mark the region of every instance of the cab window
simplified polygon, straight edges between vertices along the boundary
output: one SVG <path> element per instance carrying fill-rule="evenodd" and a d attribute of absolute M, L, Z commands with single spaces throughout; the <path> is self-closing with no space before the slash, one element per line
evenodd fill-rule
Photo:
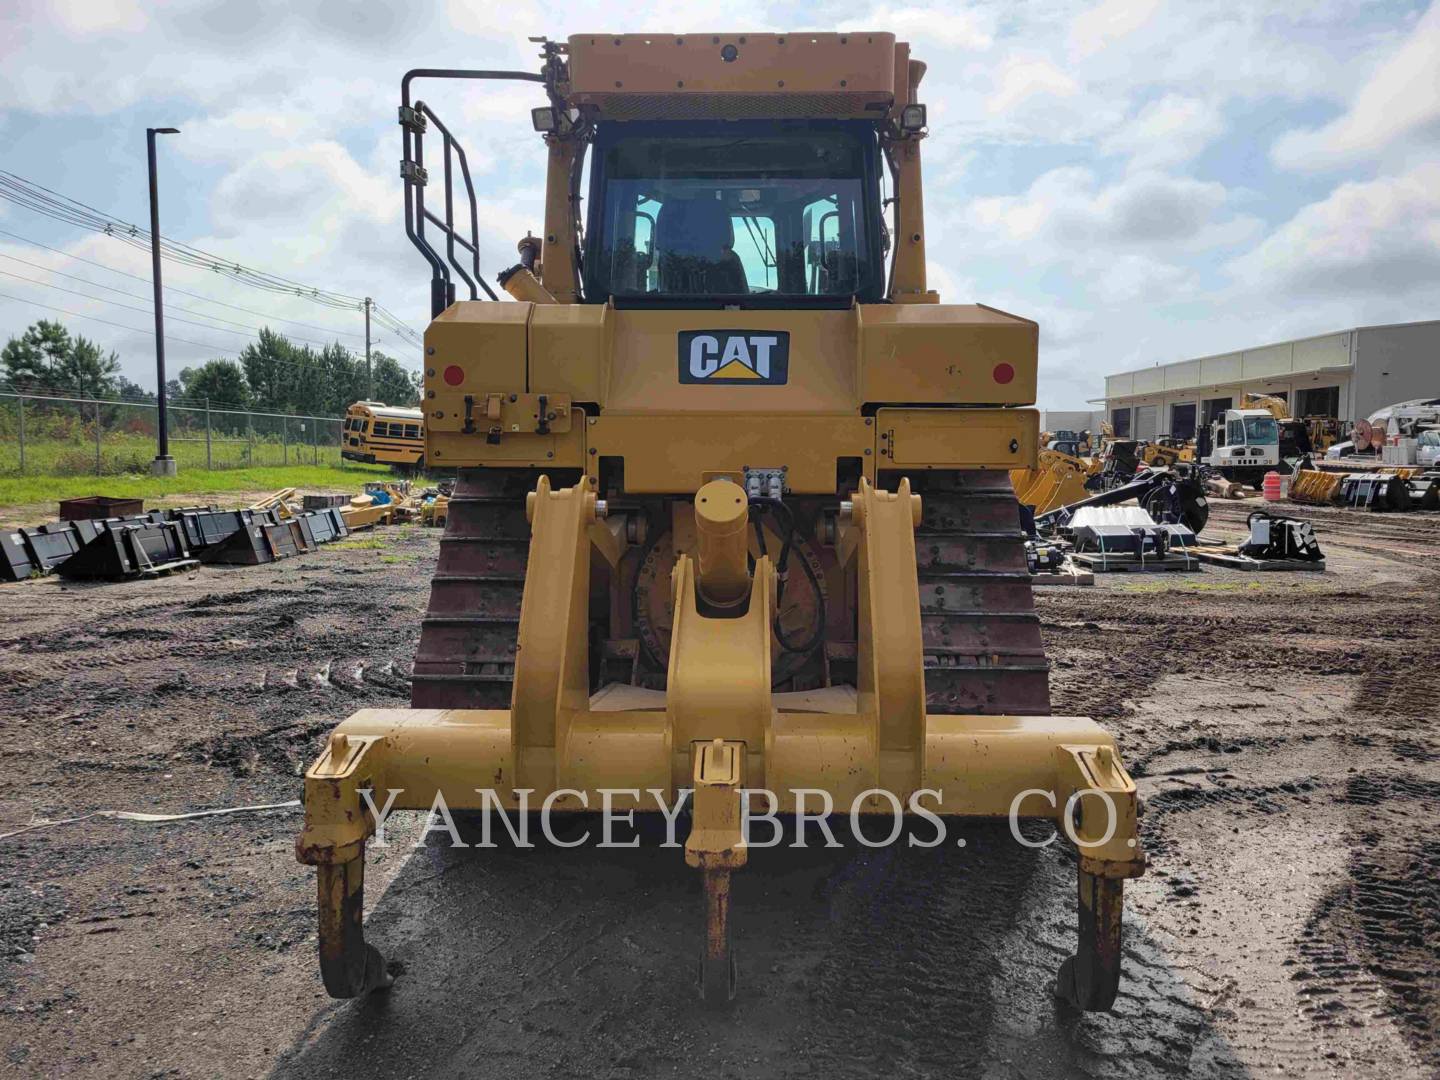
<path fill-rule="evenodd" d="M 1268 417 L 1245 417 L 1245 440 L 1253 444 L 1272 444 L 1278 442 L 1278 425 L 1275 418 Z"/>
<path fill-rule="evenodd" d="M 595 295 L 668 300 L 699 297 L 821 298 L 863 294 L 877 299 L 884 286 L 878 241 L 877 158 L 873 131 L 862 123 L 849 122 L 684 124 L 667 122 L 603 124 L 597 134 L 592 183 L 590 246 L 586 259 L 587 286 Z"/>

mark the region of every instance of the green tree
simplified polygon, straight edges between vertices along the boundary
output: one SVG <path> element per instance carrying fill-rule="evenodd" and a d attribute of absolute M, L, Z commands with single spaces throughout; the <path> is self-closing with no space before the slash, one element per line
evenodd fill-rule
<path fill-rule="evenodd" d="M 54 367 L 55 385 L 78 395 L 93 397 L 108 397 L 114 393 L 120 366 L 119 356 L 113 350 L 107 354 L 95 343 L 81 336 L 77 336 L 63 355 L 59 357 Z"/>
<path fill-rule="evenodd" d="M 249 407 L 250 395 L 244 370 L 237 362 L 223 359 L 215 359 L 197 367 L 183 369 L 179 375 L 185 403 L 193 407 L 202 408 L 208 401 L 216 406 L 227 406 Z"/>
<path fill-rule="evenodd" d="M 419 374 L 406 371 L 399 361 L 382 352 L 372 350 L 373 399 L 393 406 L 408 407 L 418 406 L 420 401 L 421 379 Z"/>
<path fill-rule="evenodd" d="M 307 346 L 294 349 L 285 396 L 284 411 L 308 415 L 318 415 L 325 410 L 327 394 L 327 379 L 317 354 Z"/>
<path fill-rule="evenodd" d="M 326 389 L 320 415 L 342 416 L 351 403 L 362 398 L 365 391 L 364 362 L 363 357 L 357 357 L 338 342 L 324 348 L 318 355 L 317 364 Z"/>
<path fill-rule="evenodd" d="M 257 341 L 246 346 L 239 357 L 254 405 L 263 410 L 278 412 L 287 411 L 290 404 L 289 398 L 297 377 L 295 371 L 302 359 L 300 352 L 284 336 L 262 327 Z"/>
<path fill-rule="evenodd" d="M 130 380 L 122 375 L 116 377 L 115 395 L 126 401 L 155 403 L 156 395 Z"/>
<path fill-rule="evenodd" d="M 57 369 L 71 351 L 72 345 L 69 333 L 61 324 L 47 320 L 41 320 L 31 325 L 20 338 L 11 337 L 0 354 L 0 361 L 3 365 L 5 378 L 14 388 L 40 390 L 60 387 L 57 381 Z"/>

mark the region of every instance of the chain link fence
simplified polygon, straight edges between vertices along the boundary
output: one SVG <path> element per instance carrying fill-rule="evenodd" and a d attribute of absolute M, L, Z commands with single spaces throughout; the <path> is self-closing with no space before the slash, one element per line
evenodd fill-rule
<path fill-rule="evenodd" d="M 157 451 L 158 408 L 155 404 L 0 392 L 0 476 L 33 475 L 111 475 L 148 472 Z M 340 465 L 344 419 L 264 413 L 227 408 L 168 405 L 169 451 L 180 469 L 222 469 L 301 464 Z"/>

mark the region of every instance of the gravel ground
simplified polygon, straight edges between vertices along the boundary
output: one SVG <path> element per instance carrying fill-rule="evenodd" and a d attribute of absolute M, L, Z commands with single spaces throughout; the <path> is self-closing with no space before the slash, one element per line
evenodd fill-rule
<path fill-rule="evenodd" d="M 1059 849 L 1020 853 L 1004 831 L 967 826 L 968 847 L 940 856 L 914 848 L 757 851 L 734 885 L 743 995 L 728 1014 L 702 1012 L 690 993 L 699 904 L 695 879 L 672 850 L 476 851 L 408 845 L 419 825 L 410 818 L 371 861 L 369 934 L 403 972 L 390 995 L 356 1004 L 325 998 L 314 966 L 313 872 L 294 863 L 295 809 L 156 825 L 95 817 L 0 840 L 0 1067 L 17 1076 L 680 1076 L 702 1069 L 715 1076 L 1282 1076 L 1419 1077 L 1440 1073 L 1440 745 L 1432 723 L 1440 671 L 1440 517 L 1308 510 L 1329 556 L 1327 573 L 1099 575 L 1095 587 L 1039 591 L 1057 712 L 1091 714 L 1113 730 L 1149 804 L 1142 826 L 1153 870 L 1127 890 L 1126 977 L 1115 1013 L 1074 1018 L 1055 1011 L 1046 987 L 1073 937 L 1073 868 Z M 402 706 L 438 534 L 407 526 L 263 568 L 211 569 L 133 585 L 78 585 L 51 579 L 0 587 L 0 831 L 104 810 L 177 811 L 289 801 L 330 726 L 361 706 Z M 1216 505 L 1214 533 L 1235 536 L 1253 503 Z"/>

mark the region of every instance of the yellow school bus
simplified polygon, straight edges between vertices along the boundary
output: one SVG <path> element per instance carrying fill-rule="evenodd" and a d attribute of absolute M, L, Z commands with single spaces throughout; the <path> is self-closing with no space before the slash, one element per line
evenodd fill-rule
<path fill-rule="evenodd" d="M 343 430 L 342 459 L 369 463 L 391 464 L 405 472 L 424 468 L 424 437 L 423 414 L 421 410 L 388 406 L 380 402 L 358 401 L 348 408 Z"/>

